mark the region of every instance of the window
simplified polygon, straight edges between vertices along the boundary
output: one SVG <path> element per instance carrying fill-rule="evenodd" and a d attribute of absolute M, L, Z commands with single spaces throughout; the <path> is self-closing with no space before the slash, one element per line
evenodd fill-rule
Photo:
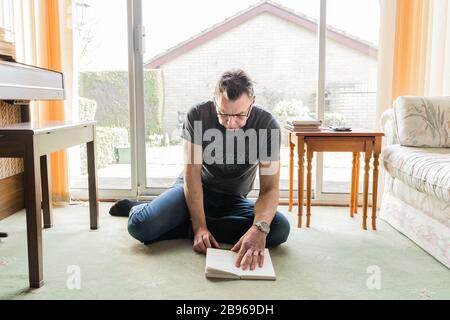
<path fill-rule="evenodd" d="M 13 35 L 12 34 L 14 30 L 14 25 L 13 4 L 13 0 L 0 0 L 0 28 L 2 28 L 7 32 L 7 36 Z"/>
<path fill-rule="evenodd" d="M 73 29 L 74 81 L 78 90 L 72 109 L 72 118 L 76 120 L 97 120 L 97 160 L 99 189 L 110 190 L 131 189 L 131 165 L 129 75 L 127 5 L 127 0 L 104 1 L 92 0 L 75 0 L 73 4 Z M 81 189 L 87 187 L 86 147 L 71 148 L 70 167 L 72 189 Z"/>
<path fill-rule="evenodd" d="M 326 66 L 326 82 L 327 104 L 324 111 L 326 124 L 335 126 L 343 125 L 355 128 L 376 129 L 376 103 L 378 40 L 380 21 L 379 0 L 327 0 L 327 15 Z M 352 158 L 352 153 L 325 153 L 323 167 L 323 193 L 348 193 L 350 189 Z M 362 167 L 360 172 L 364 172 L 363 167 L 364 163 L 361 159 Z M 362 182 L 363 175 L 360 176 Z M 359 190 L 363 190 L 361 185 Z"/>
<path fill-rule="evenodd" d="M 315 113 L 316 77 L 318 67 L 317 50 L 317 22 L 319 11 L 319 4 L 316 0 L 296 1 L 283 0 L 276 3 L 259 3 L 253 0 L 220 2 L 203 0 L 184 2 L 173 0 L 143 1 L 143 16 L 146 33 L 146 52 L 144 59 L 145 119 L 147 188 L 165 188 L 170 186 L 183 169 L 183 163 L 180 131 L 187 111 L 195 104 L 212 98 L 215 85 L 221 73 L 231 68 L 243 68 L 256 82 L 256 104 L 273 113 L 282 124 L 288 114 Z M 288 145 L 286 135 L 283 139 L 281 188 L 288 190 Z M 257 179 L 255 188 L 259 188 Z"/>
<path fill-rule="evenodd" d="M 173 184 L 183 167 L 180 133 L 187 111 L 195 104 L 212 98 L 215 83 L 222 72 L 232 68 L 243 68 L 256 80 L 257 105 L 273 113 L 281 125 L 287 116 L 304 115 L 323 116 L 326 125 L 342 124 L 375 128 L 375 97 L 377 78 L 377 51 L 380 8 L 378 0 L 279 0 L 275 2 L 259 2 L 255 0 L 245 0 L 220 2 L 204 0 L 180 1 L 176 0 L 130 1 L 75 0 L 74 5 L 74 34 L 75 76 L 79 89 L 79 105 L 73 112 L 73 118 L 92 117 L 99 122 L 98 141 L 99 180 L 100 190 L 130 189 L 144 196 L 158 195 Z M 347 192 L 350 188 L 351 154 L 328 154 L 313 163 L 313 196 L 320 201 Z M 281 178 L 282 197 L 287 196 L 289 151 L 287 137 L 283 136 Z M 71 166 L 73 188 L 86 186 L 83 170 L 75 160 Z M 317 33 L 322 3 L 327 3 L 327 10 L 322 17 L 327 17 L 326 37 L 320 41 Z M 318 72 L 324 68 L 325 90 L 318 90 Z M 318 95 L 324 95 L 325 104 L 317 110 Z M 326 56 L 318 57 L 319 42 L 322 49 L 326 48 Z M 84 151 L 77 150 L 75 159 L 82 159 Z"/>

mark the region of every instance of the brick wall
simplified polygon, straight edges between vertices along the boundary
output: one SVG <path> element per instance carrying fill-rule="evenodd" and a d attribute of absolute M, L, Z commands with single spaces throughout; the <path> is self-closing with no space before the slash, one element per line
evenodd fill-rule
<path fill-rule="evenodd" d="M 316 34 L 268 13 L 264 13 L 161 66 L 164 86 L 164 99 L 163 130 L 171 134 L 176 128 L 178 121 L 178 111 L 186 111 L 194 104 L 211 98 L 216 81 L 222 72 L 231 68 L 241 68 L 247 71 L 256 83 L 257 104 L 270 110 L 277 101 L 293 99 L 310 100 L 316 89 L 318 63 Z M 327 44 L 327 84 L 331 89 L 345 83 L 346 90 L 332 90 L 332 112 L 342 112 L 349 120 L 351 124 L 366 124 L 374 120 L 375 110 L 375 96 L 377 63 L 375 59 L 328 39 Z M 360 90 L 362 86 L 369 94 L 360 91 L 352 93 L 348 90 Z"/>

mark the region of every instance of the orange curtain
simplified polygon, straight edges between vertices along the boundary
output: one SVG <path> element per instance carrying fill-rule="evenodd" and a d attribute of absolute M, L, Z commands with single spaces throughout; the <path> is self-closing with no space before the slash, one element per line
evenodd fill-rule
<path fill-rule="evenodd" d="M 60 28 L 59 9 L 58 0 L 39 0 L 35 2 L 36 9 L 37 57 L 38 66 L 57 71 L 62 71 L 62 57 Z M 70 197 L 68 183 L 68 178 L 67 155 L 66 151 L 60 151 L 51 155 L 51 178 L 53 203 L 70 202 Z M 39 101 L 38 122 L 53 121 L 60 121 L 65 119 L 64 101 Z"/>
<path fill-rule="evenodd" d="M 425 86 L 427 55 L 429 34 L 429 14 L 430 0 L 397 0 L 396 13 L 396 25 L 394 51 L 393 81 L 392 88 L 392 101 L 402 95 L 423 95 Z"/>

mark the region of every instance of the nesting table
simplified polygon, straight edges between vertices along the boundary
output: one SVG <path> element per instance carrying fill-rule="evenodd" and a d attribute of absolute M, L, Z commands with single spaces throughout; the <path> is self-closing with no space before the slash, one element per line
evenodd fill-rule
<path fill-rule="evenodd" d="M 311 213 L 312 163 L 314 152 L 350 152 L 353 154 L 352 169 L 352 177 L 350 191 L 350 217 L 357 213 L 358 201 L 359 164 L 360 153 L 364 153 L 364 177 L 363 192 L 362 215 L 362 229 L 367 230 L 368 191 L 369 187 L 369 175 L 371 158 L 373 157 L 372 214 L 372 229 L 376 231 L 377 192 L 378 188 L 379 158 L 381 151 L 383 133 L 362 129 L 354 129 L 350 132 L 339 132 L 328 130 L 324 130 L 317 132 L 297 132 L 289 131 L 290 152 L 289 171 L 289 211 L 292 212 L 293 202 L 294 162 L 294 155 L 295 147 L 297 147 L 298 159 L 298 227 L 301 228 L 303 215 L 304 193 L 304 174 L 305 154 L 306 152 L 306 165 L 307 169 L 306 180 L 306 227 L 310 227 Z"/>

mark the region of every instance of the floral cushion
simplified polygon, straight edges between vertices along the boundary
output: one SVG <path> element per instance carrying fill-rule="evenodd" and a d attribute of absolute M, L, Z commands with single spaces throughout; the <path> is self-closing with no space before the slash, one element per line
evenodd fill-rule
<path fill-rule="evenodd" d="M 413 97 L 404 96 L 397 99 L 394 104 L 394 111 L 395 116 L 398 136 L 400 144 L 404 146 L 442 148 L 450 148 L 450 97 Z"/>
<path fill-rule="evenodd" d="M 446 203 L 450 203 L 450 149 L 446 148 L 424 148 L 406 147 L 399 145 L 392 145 L 384 148 L 382 156 L 382 164 L 385 170 L 393 177 L 399 179 L 411 187 L 419 191 L 436 197 Z"/>

